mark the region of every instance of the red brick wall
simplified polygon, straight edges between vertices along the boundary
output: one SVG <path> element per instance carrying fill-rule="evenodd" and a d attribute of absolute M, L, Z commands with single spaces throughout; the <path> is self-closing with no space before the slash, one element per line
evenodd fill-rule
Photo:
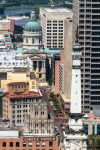
<path fill-rule="evenodd" d="M 58 137 L 49 138 L 45 138 L 46 137 L 42 138 L 24 138 L 10 139 L 12 138 L 8 139 L 0 139 L 0 150 L 59 150 L 59 141 Z M 51 142 L 54 144 L 51 146 L 49 146 L 49 142 Z M 7 143 L 6 144 L 6 146 L 2 146 L 3 142 Z M 32 146 L 29 146 L 29 143 L 32 142 Z M 39 146 L 36 146 L 36 143 L 40 143 Z M 14 143 L 12 144 L 14 145 L 10 146 L 10 142 Z M 18 145 L 16 146 L 17 143 L 15 142 L 19 142 L 19 146 Z M 23 143 L 26 143 L 25 147 L 24 145 L 23 147 Z M 45 146 L 42 145 L 42 143 L 45 143 Z"/>

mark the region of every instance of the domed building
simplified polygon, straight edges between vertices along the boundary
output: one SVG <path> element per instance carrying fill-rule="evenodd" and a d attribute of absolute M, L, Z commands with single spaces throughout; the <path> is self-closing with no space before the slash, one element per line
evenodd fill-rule
<path fill-rule="evenodd" d="M 31 17 L 29 22 L 27 22 L 24 28 L 23 37 L 23 42 L 22 46 L 23 44 L 23 49 L 24 51 L 28 51 L 29 53 L 29 50 L 34 51 L 34 50 L 37 51 L 35 50 L 43 51 L 42 36 L 42 28 L 40 24 L 36 19 L 36 16 L 33 10 L 31 13 Z"/>
<path fill-rule="evenodd" d="M 45 54 L 43 50 L 42 37 L 42 28 L 39 22 L 37 21 L 36 20 L 36 16 L 33 10 L 31 13 L 31 18 L 29 22 L 27 22 L 24 28 L 23 37 L 23 54 L 25 57 L 29 57 L 31 60 L 33 64 L 33 72 L 34 70 L 37 74 L 39 78 L 39 83 L 45 83 L 46 81 L 46 69 L 47 61 L 47 57 L 46 52 Z"/>

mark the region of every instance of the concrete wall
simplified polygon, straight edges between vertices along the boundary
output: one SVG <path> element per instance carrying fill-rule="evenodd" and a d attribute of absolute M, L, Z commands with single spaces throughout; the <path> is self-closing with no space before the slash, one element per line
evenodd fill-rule
<path fill-rule="evenodd" d="M 66 27 L 65 33 L 66 31 L 65 36 L 65 41 L 64 56 L 64 91 L 63 95 L 64 99 L 63 99 L 64 101 L 69 103 L 70 102 L 71 94 L 71 82 L 72 74 L 71 76 L 72 66 L 72 58 L 71 54 L 72 48 L 72 19 L 66 19 L 65 24 L 65 29 Z"/>

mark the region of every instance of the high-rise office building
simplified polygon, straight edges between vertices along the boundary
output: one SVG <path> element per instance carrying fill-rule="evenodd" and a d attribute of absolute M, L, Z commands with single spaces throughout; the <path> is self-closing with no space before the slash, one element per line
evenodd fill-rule
<path fill-rule="evenodd" d="M 73 41 L 75 41 L 76 32 L 78 29 L 79 35 L 79 42 L 81 46 L 82 50 L 81 72 L 81 77 L 82 77 L 81 81 L 82 91 L 81 90 L 82 96 L 82 108 L 84 112 L 88 112 L 94 107 L 97 105 L 100 105 L 100 63 L 100 0 L 74 0 L 73 9 Z"/>
<path fill-rule="evenodd" d="M 40 8 L 40 20 L 42 28 L 43 34 L 43 42 L 45 49 L 46 47 L 49 48 L 54 48 L 52 49 L 57 48 L 55 49 L 60 48 L 62 48 L 60 49 L 64 48 L 65 30 L 68 30 L 65 27 L 65 19 L 70 18 L 72 18 L 72 12 L 70 10 L 63 8 Z"/>

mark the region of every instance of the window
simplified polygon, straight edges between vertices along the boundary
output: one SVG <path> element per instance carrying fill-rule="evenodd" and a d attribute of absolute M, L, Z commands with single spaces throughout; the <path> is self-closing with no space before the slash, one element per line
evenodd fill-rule
<path fill-rule="evenodd" d="M 45 143 L 42 143 L 42 147 L 45 147 Z"/>
<path fill-rule="evenodd" d="M 38 143 L 36 143 L 36 147 L 39 147 L 41 145 Z"/>
<path fill-rule="evenodd" d="M 13 142 L 10 142 L 10 147 L 13 147 Z"/>
<path fill-rule="evenodd" d="M 28 43 L 28 38 L 26 38 L 26 43 Z"/>
<path fill-rule="evenodd" d="M 100 124 L 98 124 L 97 127 L 97 134 L 100 135 Z"/>
<path fill-rule="evenodd" d="M 28 143 L 29 147 L 32 147 L 32 142 L 30 142 Z"/>
<path fill-rule="evenodd" d="M 53 142 L 49 142 L 49 147 L 52 147 L 53 146 Z"/>
<path fill-rule="evenodd" d="M 6 147 L 6 142 L 3 142 L 2 146 L 5 147 Z"/>
<path fill-rule="evenodd" d="M 34 38 L 32 38 L 32 43 L 34 43 Z"/>
<path fill-rule="evenodd" d="M 20 146 L 19 142 L 16 142 L 16 147 L 19 147 Z"/>
<path fill-rule="evenodd" d="M 23 143 L 23 147 L 26 147 L 26 143 Z"/>
<path fill-rule="evenodd" d="M 39 78 L 43 77 L 42 76 L 42 74 L 39 74 Z"/>
<path fill-rule="evenodd" d="M 84 131 L 87 136 L 88 134 L 88 124 L 84 124 L 83 127 L 84 125 Z"/>

